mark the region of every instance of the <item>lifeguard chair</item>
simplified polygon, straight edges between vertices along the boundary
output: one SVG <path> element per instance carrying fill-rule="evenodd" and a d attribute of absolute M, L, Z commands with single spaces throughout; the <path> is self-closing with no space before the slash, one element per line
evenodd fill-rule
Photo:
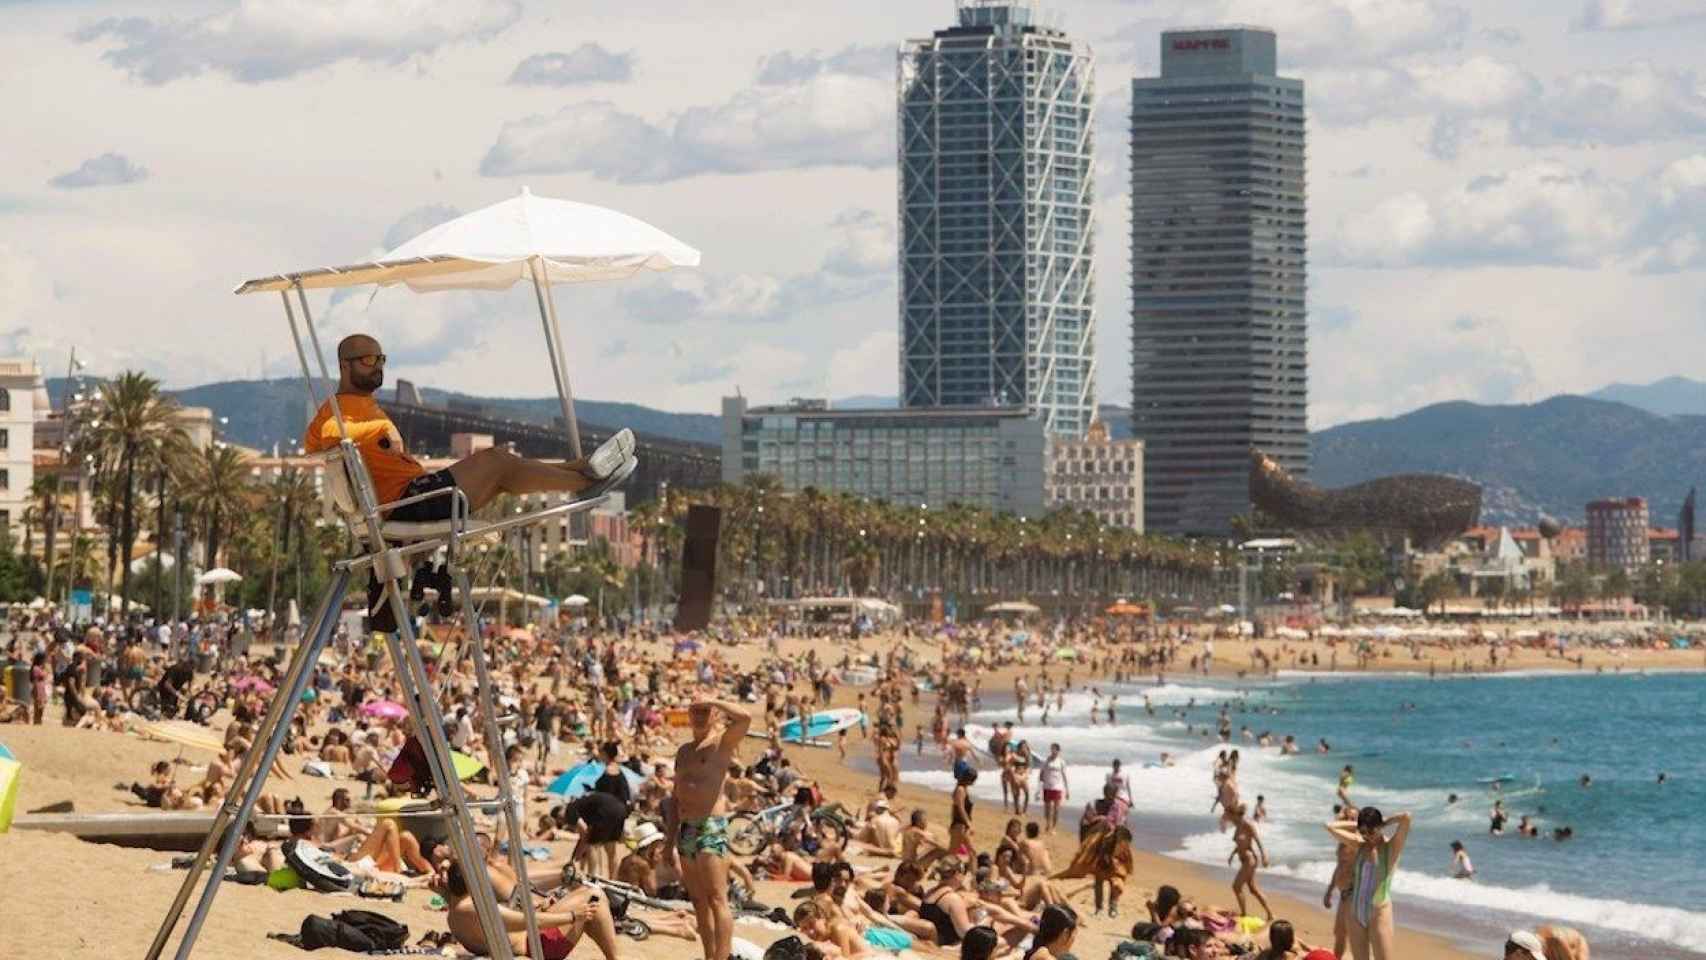
<path fill-rule="evenodd" d="M 390 503 L 377 503 L 374 485 L 346 426 L 334 392 L 329 399 L 342 441 L 327 455 L 323 494 L 332 512 L 349 527 L 361 552 L 334 564 L 332 582 L 319 601 L 248 753 L 147 953 L 146 960 L 159 960 L 204 872 L 205 884 L 176 951 L 177 960 L 188 958 L 283 741 L 318 658 L 335 629 L 342 600 L 354 575 L 371 571 L 381 582 L 399 628 L 384 639 L 436 789 L 450 847 L 464 871 L 491 957 L 512 960 L 513 950 L 483 863 L 467 799 L 457 777 L 438 702 L 419 651 L 404 588 L 414 560 L 445 551 L 470 637 L 485 742 L 500 795 L 495 810 L 503 818 L 513 870 L 525 878 L 524 829 L 513 802 L 490 672 L 481 643 L 470 580 L 461 560 L 464 544 L 591 509 L 609 495 L 603 491 L 537 511 L 486 523 L 471 519 L 467 497 L 455 487 Z M 279 292 L 312 404 L 322 404 L 308 353 L 310 349 L 322 379 L 331 380 L 305 294 L 308 289 L 404 285 L 417 292 L 472 289 L 501 290 L 527 279 L 534 287 L 571 458 L 583 456 L 552 285 L 623 279 L 641 271 L 698 266 L 700 252 L 644 222 L 601 207 L 534 196 L 524 189 L 521 195 L 439 225 L 372 262 L 295 272 L 246 281 L 235 293 Z M 451 519 L 435 523 L 404 523 L 385 519 L 389 509 L 440 496 L 452 497 Z M 530 956 L 543 956 L 531 897 L 522 897 Z"/>

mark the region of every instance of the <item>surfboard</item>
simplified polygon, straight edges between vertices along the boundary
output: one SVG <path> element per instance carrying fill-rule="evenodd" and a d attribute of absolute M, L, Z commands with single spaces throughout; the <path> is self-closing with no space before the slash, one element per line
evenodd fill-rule
<path fill-rule="evenodd" d="M 1497 783 L 1502 783 L 1514 781 L 1516 777 L 1510 774 L 1507 774 L 1489 778 L 1479 778 L 1476 782 L 1480 784 L 1489 785 Z"/>
<path fill-rule="evenodd" d="M 824 738 L 833 736 L 860 723 L 864 716 L 857 708 L 838 708 L 813 714 L 808 717 L 804 735 L 798 718 L 791 719 L 779 726 L 779 734 L 783 742 L 822 747 L 831 745 Z M 749 730 L 748 736 L 764 739 L 768 737 L 767 731 Z"/>

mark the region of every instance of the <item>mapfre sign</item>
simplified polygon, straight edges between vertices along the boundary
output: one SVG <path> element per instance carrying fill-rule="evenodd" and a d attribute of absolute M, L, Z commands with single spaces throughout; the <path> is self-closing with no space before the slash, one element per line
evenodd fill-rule
<path fill-rule="evenodd" d="M 1172 50 L 1185 52 L 1211 50 L 1221 51 L 1230 50 L 1232 46 L 1231 39 L 1227 37 L 1204 37 L 1200 38 L 1180 38 L 1172 41 Z"/>

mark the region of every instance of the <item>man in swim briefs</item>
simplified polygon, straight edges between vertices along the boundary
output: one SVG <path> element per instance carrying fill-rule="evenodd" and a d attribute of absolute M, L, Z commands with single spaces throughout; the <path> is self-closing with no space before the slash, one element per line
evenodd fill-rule
<path fill-rule="evenodd" d="M 738 705 L 727 701 L 700 699 L 688 707 L 692 737 L 678 749 L 674 766 L 673 814 L 668 821 L 671 847 L 692 902 L 705 960 L 731 960 L 733 916 L 728 901 L 728 807 L 722 786 L 737 749 L 750 726 L 752 718 Z"/>
<path fill-rule="evenodd" d="M 381 505 L 451 487 L 459 488 L 467 496 L 470 510 L 478 510 L 501 493 L 516 495 L 549 492 L 601 492 L 631 474 L 635 463 L 633 434 L 623 428 L 586 458 L 559 463 L 524 459 L 497 447 L 483 449 L 442 470 L 430 474 L 405 451 L 401 435 L 373 397 L 384 382 L 385 355 L 377 339 L 357 333 L 340 340 L 337 349 L 339 372 L 337 399 L 344 422 L 372 478 Z M 335 448 L 341 437 L 329 400 L 321 406 L 305 432 L 304 447 L 311 454 Z M 450 519 L 453 500 L 448 494 L 390 510 L 387 519 L 410 522 L 432 522 Z"/>

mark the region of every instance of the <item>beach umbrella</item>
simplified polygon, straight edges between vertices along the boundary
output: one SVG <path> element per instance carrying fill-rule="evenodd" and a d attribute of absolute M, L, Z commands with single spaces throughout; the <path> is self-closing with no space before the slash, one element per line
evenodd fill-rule
<path fill-rule="evenodd" d="M 394 701 L 386 700 L 367 701 L 359 706 L 358 713 L 363 716 L 399 720 L 407 716 L 408 712 L 404 706 Z"/>
<path fill-rule="evenodd" d="M 0 743 L 0 834 L 4 834 L 9 830 L 15 810 L 22 765 L 4 745 Z"/>
<path fill-rule="evenodd" d="M 1114 616 L 1134 616 L 1141 615 L 1144 611 L 1142 607 L 1129 601 L 1122 599 L 1106 608 L 1105 613 Z"/>
<path fill-rule="evenodd" d="M 579 607 L 584 606 L 590 603 L 589 598 L 578 594 L 563 598 L 562 605 L 572 607 Z"/>
<path fill-rule="evenodd" d="M 273 693 L 277 687 L 258 676 L 250 675 L 238 679 L 233 685 L 235 689 L 241 692 L 247 692 L 252 690 L 267 694 Z"/>
<path fill-rule="evenodd" d="M 601 761 L 589 760 L 569 769 L 559 776 L 547 787 L 545 792 L 565 800 L 572 799 L 590 791 L 595 783 L 604 774 L 605 764 Z M 627 781 L 631 792 L 637 792 L 645 779 L 627 767 L 618 765 Z"/>
<path fill-rule="evenodd" d="M 198 585 L 223 584 L 241 581 L 244 577 L 227 568 L 219 567 L 204 573 L 195 578 Z"/>

